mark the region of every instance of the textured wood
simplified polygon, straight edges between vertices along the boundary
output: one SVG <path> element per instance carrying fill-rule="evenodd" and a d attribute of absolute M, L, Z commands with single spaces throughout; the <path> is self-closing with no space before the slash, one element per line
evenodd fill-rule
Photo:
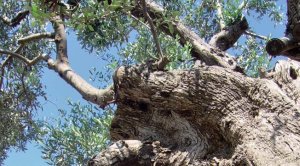
<path fill-rule="evenodd" d="M 168 156 L 159 161 L 171 165 L 210 165 L 214 164 L 225 165 L 269 165 L 292 164 L 300 163 L 300 135 L 299 78 L 299 64 L 292 61 L 280 61 L 269 79 L 260 79 L 250 78 L 231 70 L 213 66 L 209 67 L 203 66 L 184 71 L 156 72 L 145 73 L 141 67 L 122 67 L 117 70 L 115 77 L 118 110 L 111 126 L 111 136 L 113 141 L 124 140 L 136 140 L 140 149 L 145 143 L 152 144 L 158 140 L 160 148 L 167 148 Z M 158 156 L 164 155 L 154 149 L 148 156 L 150 161 L 149 165 L 154 165 Z M 139 151 L 134 157 L 140 156 Z M 140 158 L 137 163 L 143 162 Z"/>

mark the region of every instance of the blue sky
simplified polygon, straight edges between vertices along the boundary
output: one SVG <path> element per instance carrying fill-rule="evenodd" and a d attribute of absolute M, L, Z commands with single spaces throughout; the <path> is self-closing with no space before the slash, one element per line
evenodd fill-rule
<path fill-rule="evenodd" d="M 71 99 L 73 101 L 79 101 L 84 104 L 86 101 L 82 99 L 81 95 L 63 80 L 53 71 L 46 68 L 45 67 L 43 76 L 42 81 L 46 87 L 45 92 L 46 90 L 48 102 L 43 101 L 43 106 L 44 110 L 39 110 L 37 118 L 44 120 L 48 117 L 52 117 L 56 118 L 58 115 L 58 109 L 63 109 L 67 110 L 70 109 L 67 104 L 67 99 Z M 71 33 L 68 37 L 68 51 L 70 63 L 73 69 L 79 74 L 86 80 L 89 80 L 89 71 L 92 67 L 96 67 L 100 70 L 105 68 L 106 64 L 98 57 L 94 54 L 90 54 L 86 51 L 82 49 L 79 43 L 76 39 L 75 33 Z M 8 155 L 8 159 L 4 163 L 4 165 L 9 166 L 21 166 L 19 165 L 28 166 L 42 166 L 47 165 L 45 161 L 41 157 L 42 153 L 35 142 L 33 142 L 28 144 L 27 148 L 28 150 L 24 152 L 19 152 L 11 151 Z M 117 53 L 114 50 L 113 53 Z"/>
<path fill-rule="evenodd" d="M 73 101 L 79 101 L 82 103 L 86 102 L 82 98 L 80 94 L 70 86 L 63 80 L 53 71 L 45 69 L 44 74 L 42 81 L 47 88 L 45 89 L 49 102 L 44 102 L 43 106 L 44 110 L 38 112 L 37 119 L 44 119 L 47 117 L 57 117 L 58 115 L 57 109 L 63 109 L 68 110 L 67 99 L 71 99 Z M 68 37 L 68 47 L 69 57 L 70 63 L 73 69 L 84 78 L 88 81 L 89 71 L 93 66 L 100 70 L 105 68 L 106 65 L 100 58 L 93 54 L 90 54 L 86 51 L 81 49 L 81 47 L 76 38 L 75 34 L 71 33 Z M 27 145 L 27 151 L 23 152 L 18 152 L 12 151 L 7 155 L 9 156 L 4 163 L 5 166 L 47 166 L 46 162 L 41 157 L 41 152 L 38 148 L 36 143 L 32 142 Z M 270 20 L 264 18 L 264 19 L 260 21 L 254 20 L 248 20 L 250 25 L 255 32 L 259 32 L 259 34 L 267 36 L 267 35 L 272 34 L 272 37 L 283 37 L 285 29 L 285 25 L 279 25 L 275 27 L 271 24 Z M 114 50 L 109 53 L 113 54 L 117 54 L 115 50 Z"/>

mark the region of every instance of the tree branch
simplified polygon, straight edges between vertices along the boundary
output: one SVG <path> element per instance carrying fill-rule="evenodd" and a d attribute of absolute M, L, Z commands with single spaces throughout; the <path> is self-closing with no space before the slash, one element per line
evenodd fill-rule
<path fill-rule="evenodd" d="M 60 16 L 56 16 L 52 18 L 51 21 L 53 25 L 54 31 L 55 29 L 55 37 L 56 49 L 57 53 L 56 60 L 61 62 L 62 63 L 66 63 L 66 64 L 70 63 L 68 61 L 67 44 L 67 41 L 66 34 L 64 26 L 63 21 Z"/>
<path fill-rule="evenodd" d="M 102 108 L 114 101 L 114 93 L 113 86 L 110 86 L 105 89 L 99 89 L 94 87 L 83 79 L 83 78 L 74 71 L 73 70 L 68 64 L 64 63 L 60 63 L 59 61 L 54 61 L 53 59 L 49 59 L 47 60 L 48 66 L 48 68 L 53 70 L 58 73 L 61 78 L 62 78 L 75 89 L 81 94 L 84 99 L 90 102 L 98 105 Z"/>
<path fill-rule="evenodd" d="M 42 55 L 40 55 L 31 60 L 30 60 L 22 55 L 14 52 L 4 50 L 0 49 L 0 53 L 3 54 L 11 55 L 11 56 L 16 58 L 19 59 L 25 63 L 29 66 L 35 65 L 38 62 L 43 59 L 44 56 Z"/>
<path fill-rule="evenodd" d="M 278 38 L 274 38 L 267 42 L 266 49 L 269 54 L 273 56 L 282 55 L 284 55 L 294 60 L 299 61 L 300 61 L 300 44 L 299 46 L 300 40 L 300 10 L 299 5 L 300 7 L 300 0 L 287 0 L 287 10 L 288 22 L 286 26 L 286 30 L 285 35 L 287 37 Z"/>
<path fill-rule="evenodd" d="M 254 33 L 255 32 L 247 31 L 247 30 L 243 33 L 245 34 L 259 39 L 267 41 L 268 39 L 268 37 Z"/>
<path fill-rule="evenodd" d="M 210 39 L 209 44 L 215 47 L 220 49 L 220 50 L 224 51 L 232 47 L 240 37 L 248 28 L 248 23 L 245 17 L 242 20 L 233 25 L 223 28 L 220 32 L 213 36 L 211 40 Z"/>
<path fill-rule="evenodd" d="M 51 19 L 55 33 L 55 40 L 57 51 L 56 61 L 50 58 L 44 59 L 46 60 L 48 64 L 48 68 L 53 70 L 59 74 L 64 80 L 74 88 L 82 95 L 84 99 L 98 105 L 103 108 L 114 100 L 114 93 L 113 86 L 108 87 L 105 89 L 99 89 L 94 87 L 86 81 L 79 75 L 74 71 L 72 69 L 69 65 L 68 61 L 67 46 L 67 40 L 65 30 L 62 19 L 61 20 L 60 16 L 57 16 Z"/>
<path fill-rule="evenodd" d="M 4 68 L 9 61 L 10 61 L 12 57 L 14 57 L 21 60 L 22 61 L 27 65 L 30 66 L 34 65 L 40 61 L 46 58 L 44 57 L 46 56 L 42 55 L 36 56 L 36 57 L 31 60 L 30 60 L 22 55 L 15 52 L 8 51 L 0 49 L 0 54 L 7 54 L 8 56 L 6 60 L 1 64 L 0 68 L 1 68 L 0 85 L 0 92 L 3 84 L 4 77 L 3 79 L 5 71 Z M 15 50 L 18 51 L 18 50 L 19 49 Z"/>
<path fill-rule="evenodd" d="M 18 54 L 22 49 L 25 45 L 27 43 L 32 41 L 41 39 L 46 38 L 54 38 L 54 34 L 52 33 L 36 33 L 38 34 L 33 34 L 29 36 L 19 39 L 18 42 L 20 44 L 18 48 L 13 52 L 9 52 L 11 53 L 15 53 Z M 0 66 L 2 72 L 1 73 L 3 78 L 3 76 L 5 71 L 4 68 L 8 62 L 12 59 L 13 55 L 9 54 L 8 55 L 8 56 L 3 62 Z M 18 55 L 19 58 L 24 61 L 25 59 L 25 63 L 27 63 L 31 61 L 29 60 L 22 55 Z M 32 61 L 31 63 L 35 64 L 36 62 L 40 60 L 41 59 L 33 59 L 33 63 Z M 3 81 L 1 77 L 0 82 L 2 82 Z M 0 85 L 2 85 L 1 83 Z"/>
<path fill-rule="evenodd" d="M 0 91 L 1 89 L 1 88 L 3 84 L 4 76 L 5 72 L 4 67 L 9 63 L 13 56 L 12 55 L 8 55 L 8 56 L 3 62 L 0 66 L 1 71 L 0 82 Z M 14 52 L 15 53 L 19 53 L 22 49 L 24 46 L 22 43 Z"/>
<path fill-rule="evenodd" d="M 159 54 L 159 58 L 162 58 L 163 57 L 163 53 L 159 42 L 158 36 L 155 29 L 155 26 L 152 20 L 147 11 L 146 3 L 145 0 L 141 0 L 142 5 L 143 9 L 143 14 L 145 18 L 149 24 L 150 25 L 150 29 L 152 33 L 156 46 L 158 54 Z"/>
<path fill-rule="evenodd" d="M 267 42 L 266 47 L 266 51 L 272 56 L 283 55 L 288 57 L 294 60 L 299 61 L 300 61 L 300 51 L 299 42 L 296 41 L 286 37 L 282 37 L 284 38 L 274 38 Z"/>
<path fill-rule="evenodd" d="M 29 11 L 27 10 L 19 12 L 18 12 L 16 16 L 14 18 L 10 19 L 8 17 L 4 16 L 2 16 L 0 17 L 3 22 L 8 25 L 14 27 L 20 24 L 20 23 L 29 13 Z"/>
<path fill-rule="evenodd" d="M 50 33 L 44 32 L 46 33 L 41 33 L 33 34 L 29 36 L 24 37 L 19 39 L 18 42 L 19 44 L 23 44 L 36 40 L 47 38 L 54 39 L 55 36 L 54 33 Z"/>
<path fill-rule="evenodd" d="M 216 65 L 228 68 L 235 69 L 237 68 L 236 60 L 224 52 L 211 46 L 204 41 L 194 32 L 187 28 L 184 24 L 177 20 L 170 20 L 166 21 L 163 16 L 164 10 L 158 5 L 154 2 L 150 2 L 146 1 L 146 4 L 148 8 L 148 12 L 152 19 L 155 25 L 160 25 L 156 28 L 162 29 L 161 30 L 172 37 L 179 36 L 179 40 L 182 45 L 189 43 L 192 45 L 192 56 L 200 60 L 208 65 Z M 139 18 L 143 18 L 143 10 L 137 4 L 134 9 L 131 10 L 131 12 L 135 17 Z M 171 26 L 172 28 L 168 28 Z M 172 29 L 175 31 L 170 30 Z"/>
<path fill-rule="evenodd" d="M 159 55 L 159 61 L 157 63 L 157 67 L 159 70 L 163 70 L 169 61 L 168 60 L 163 54 L 160 43 L 159 42 L 158 36 L 156 30 L 155 31 L 155 26 L 149 14 L 148 13 L 147 9 L 146 2 L 145 0 L 141 0 L 143 10 L 143 14 L 147 21 L 150 25 L 150 29 L 152 33 L 154 41 L 156 46 L 157 52 Z"/>

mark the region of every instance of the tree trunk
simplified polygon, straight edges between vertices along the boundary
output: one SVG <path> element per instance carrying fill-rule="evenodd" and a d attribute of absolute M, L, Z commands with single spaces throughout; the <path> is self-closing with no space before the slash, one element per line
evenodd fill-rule
<path fill-rule="evenodd" d="M 147 73 L 141 66 L 135 67 L 122 67 L 117 70 L 115 76 L 115 85 L 117 104 L 117 110 L 110 129 L 112 140 L 117 142 L 90 160 L 89 165 L 226 165 L 296 165 L 300 163 L 300 94 L 299 63 L 294 61 L 280 61 L 276 66 L 273 72 L 267 74 L 266 78 L 250 78 L 232 70 L 214 66 L 196 66 L 192 69 L 167 72 L 160 71 Z"/>
<path fill-rule="evenodd" d="M 217 36 L 211 40 L 210 45 L 196 43 L 202 40 L 191 36 L 186 27 L 182 26 L 175 26 L 177 34 L 184 34 L 180 43 L 184 44 L 184 39 L 188 39 L 197 44 L 193 44 L 194 52 L 198 51 L 199 59 L 207 65 L 200 63 L 191 69 L 170 71 L 152 71 L 148 64 L 131 67 L 120 67 L 116 72 L 114 78 L 114 86 L 117 110 L 110 129 L 111 138 L 115 143 L 89 161 L 89 165 L 97 166 L 112 165 L 197 165 L 300 165 L 300 63 L 292 60 L 278 62 L 272 72 L 261 73 L 261 78 L 250 78 L 235 70 L 227 65 L 220 65 L 220 63 L 209 63 L 211 59 L 216 59 L 220 62 L 217 51 L 206 51 L 215 48 L 226 50 L 227 46 L 222 49 L 217 41 L 221 38 Z M 288 41 L 280 44 L 281 40 L 271 40 L 267 49 L 277 53 L 288 52 L 288 56 L 298 61 L 299 45 L 295 48 L 290 46 L 298 39 L 298 31 L 299 19 L 296 15 L 299 10 L 299 0 L 294 1 L 288 0 L 288 19 L 287 30 Z M 149 7 L 152 17 L 158 17 L 162 10 L 149 2 Z M 138 8 L 132 11 L 137 18 L 140 12 Z M 240 36 L 248 26 L 244 26 L 236 36 Z M 274 49 L 274 41 L 283 47 Z M 208 52 L 207 59 L 203 58 L 202 52 Z M 229 31 L 219 34 L 228 34 L 236 31 Z M 200 44 L 202 49 L 195 49 Z M 229 43 L 234 43 L 236 39 Z M 169 33 L 162 28 L 164 32 Z"/>

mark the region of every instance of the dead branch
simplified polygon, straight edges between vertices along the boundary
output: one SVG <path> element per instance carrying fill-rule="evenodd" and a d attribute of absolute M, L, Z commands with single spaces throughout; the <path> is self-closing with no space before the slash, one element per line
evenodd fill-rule
<path fill-rule="evenodd" d="M 259 39 L 267 41 L 268 39 L 268 37 L 261 35 L 255 33 L 251 31 L 247 31 L 247 30 L 243 33 L 245 34 Z"/>

